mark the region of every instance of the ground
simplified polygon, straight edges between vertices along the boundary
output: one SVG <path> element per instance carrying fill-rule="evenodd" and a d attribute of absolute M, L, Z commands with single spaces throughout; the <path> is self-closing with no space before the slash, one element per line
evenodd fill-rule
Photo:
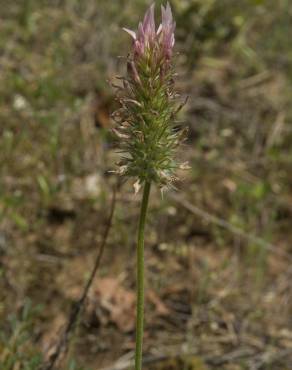
<path fill-rule="evenodd" d="M 190 97 L 179 117 L 181 124 L 189 129 L 188 138 L 179 156 L 190 164 L 190 171 L 180 171 L 176 189 L 162 194 L 157 188 L 152 189 L 146 235 L 146 294 L 144 355 L 145 369 L 218 369 L 227 370 L 256 369 L 291 370 L 292 356 L 291 287 L 292 153 L 291 144 L 292 50 L 288 36 L 291 26 L 292 10 L 288 0 L 274 1 L 191 0 L 171 2 L 177 22 L 175 63 L 178 73 L 176 85 L 181 95 Z M 124 73 L 124 57 L 130 48 L 129 37 L 121 32 L 121 27 L 135 28 L 149 3 L 143 0 L 127 1 L 27 0 L 1 4 L 0 41 L 0 139 L 1 182 L 0 187 L 0 319 L 0 362 L 2 370 L 37 369 L 52 353 L 91 272 L 108 224 L 112 194 L 118 180 L 113 172 L 118 156 L 115 140 L 112 135 L 110 113 L 117 107 L 109 81 Z M 129 369 L 134 349 L 135 283 L 135 250 L 137 223 L 141 194 L 134 195 L 133 179 L 118 187 L 112 224 L 98 271 L 76 324 L 68 339 L 68 350 L 57 362 L 58 369 Z"/>

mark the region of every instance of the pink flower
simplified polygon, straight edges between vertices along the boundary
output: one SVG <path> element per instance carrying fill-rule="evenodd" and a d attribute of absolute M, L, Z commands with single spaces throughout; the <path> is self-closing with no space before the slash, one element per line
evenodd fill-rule
<path fill-rule="evenodd" d="M 134 41 L 134 52 L 136 56 L 144 55 L 145 49 L 152 46 L 155 40 L 156 34 L 155 30 L 154 9 L 154 4 L 152 4 L 145 14 L 144 19 L 142 24 L 140 21 L 137 33 L 124 27 L 123 29 L 133 37 Z"/>
<path fill-rule="evenodd" d="M 161 25 L 159 28 L 158 33 L 161 32 L 161 41 L 164 53 L 164 54 L 168 60 L 171 57 L 173 48 L 175 43 L 175 40 L 174 33 L 176 25 L 173 19 L 170 5 L 168 2 L 166 8 L 162 7 L 161 5 L 162 21 Z"/>
<path fill-rule="evenodd" d="M 153 49 L 153 51 L 156 46 L 156 50 L 160 53 L 167 59 L 171 57 L 174 44 L 175 40 L 174 37 L 175 23 L 173 19 L 170 5 L 167 3 L 166 7 L 161 6 L 162 20 L 157 32 L 155 27 L 154 12 L 154 4 L 152 4 L 145 14 L 143 22 L 139 24 L 137 33 L 126 28 L 122 28 L 128 33 L 129 33 L 134 40 L 134 54 L 136 58 L 145 55 L 146 49 Z"/>

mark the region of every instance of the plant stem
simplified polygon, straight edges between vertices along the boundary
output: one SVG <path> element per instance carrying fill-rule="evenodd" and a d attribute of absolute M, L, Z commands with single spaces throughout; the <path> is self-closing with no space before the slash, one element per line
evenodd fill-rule
<path fill-rule="evenodd" d="M 135 363 L 135 370 L 142 370 L 142 354 L 143 338 L 144 316 L 144 233 L 147 210 L 151 184 L 150 182 L 146 182 L 144 186 L 143 198 L 142 201 L 139 222 L 138 236 L 137 251 L 137 291 L 137 297 L 136 320 L 136 340 Z"/>

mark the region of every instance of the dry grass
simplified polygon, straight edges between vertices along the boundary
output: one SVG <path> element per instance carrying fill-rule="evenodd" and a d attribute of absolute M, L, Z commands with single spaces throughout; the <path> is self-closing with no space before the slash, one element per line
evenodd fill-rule
<path fill-rule="evenodd" d="M 166 195 L 162 201 L 158 191 L 153 192 L 150 208 L 146 256 L 148 285 L 145 346 L 145 360 L 149 369 L 290 369 L 292 360 L 291 291 L 291 226 L 292 211 L 291 90 L 292 69 L 290 44 L 286 41 L 292 17 L 288 1 L 242 1 L 240 9 L 234 1 L 173 1 L 177 16 L 178 64 L 180 70 L 179 89 L 191 97 L 180 119 L 190 127 L 189 140 L 181 156 L 190 162 L 192 170 L 181 174 L 183 181 L 177 184 L 180 193 Z M 1 122 L 0 247 L 0 316 L 1 320 L 0 359 L 3 370 L 38 369 L 39 353 L 46 353 L 56 340 L 69 315 L 70 308 L 79 298 L 84 284 L 89 275 L 106 222 L 115 176 L 109 173 L 116 159 L 115 146 L 109 133 L 110 122 L 109 113 L 114 107 L 112 92 L 106 80 L 123 71 L 123 61 L 115 56 L 126 53 L 129 39 L 119 31 L 122 25 L 134 25 L 144 10 L 146 1 L 98 1 L 43 1 L 27 0 L 2 6 L 0 30 L 0 118 Z M 128 182 L 119 191 L 114 221 L 100 270 L 91 290 L 77 330 L 72 337 L 69 353 L 60 365 L 60 369 L 114 369 L 113 364 L 116 360 L 121 369 L 129 366 L 134 346 L 133 320 L 134 256 L 138 198 L 133 195 L 132 184 Z"/>

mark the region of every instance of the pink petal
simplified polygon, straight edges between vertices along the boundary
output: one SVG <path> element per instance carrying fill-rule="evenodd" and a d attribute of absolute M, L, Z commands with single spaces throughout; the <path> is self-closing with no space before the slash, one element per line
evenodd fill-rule
<path fill-rule="evenodd" d="M 175 41 L 174 37 L 175 23 L 173 20 L 171 9 L 171 8 L 168 2 L 166 7 L 161 6 L 162 20 L 162 28 L 161 32 L 162 36 L 162 45 L 166 56 L 169 57 L 171 56 L 173 46 L 174 46 Z"/>
<path fill-rule="evenodd" d="M 162 27 L 170 27 L 174 24 L 173 19 L 171 8 L 169 3 L 168 2 L 166 8 L 162 7 L 164 6 L 161 6 L 162 20 Z"/>
<path fill-rule="evenodd" d="M 155 29 L 154 10 L 154 4 L 152 4 L 146 13 L 143 22 L 143 28 L 144 32 L 147 36 L 148 37 L 152 38 L 155 34 Z"/>
<path fill-rule="evenodd" d="M 160 24 L 157 30 L 156 34 L 159 35 L 161 33 L 162 29 L 162 24 Z"/>
<path fill-rule="evenodd" d="M 126 28 L 123 28 L 123 30 L 129 34 L 135 41 L 137 37 L 135 32 Z"/>
<path fill-rule="evenodd" d="M 173 21 L 172 13 L 171 8 L 169 2 L 167 2 L 166 11 L 166 18 L 168 22 L 168 23 L 172 23 Z"/>
<path fill-rule="evenodd" d="M 145 39 L 145 34 L 142 23 L 140 22 L 138 27 L 137 38 L 137 39 L 141 41 Z"/>

